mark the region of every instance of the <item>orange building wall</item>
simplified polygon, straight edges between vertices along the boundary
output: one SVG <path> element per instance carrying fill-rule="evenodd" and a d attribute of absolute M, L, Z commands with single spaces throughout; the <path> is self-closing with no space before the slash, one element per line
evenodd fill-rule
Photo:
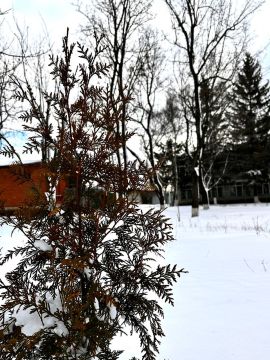
<path fill-rule="evenodd" d="M 46 184 L 45 177 L 42 172 L 41 163 L 33 163 L 31 164 L 26 164 L 22 167 L 17 165 L 15 166 L 0 166 L 0 200 L 4 207 L 17 207 L 22 205 L 26 202 L 30 200 L 34 197 L 37 190 L 40 194 L 46 192 L 47 188 Z M 19 174 L 23 172 L 29 180 L 25 181 L 25 177 L 20 176 L 15 174 Z"/>

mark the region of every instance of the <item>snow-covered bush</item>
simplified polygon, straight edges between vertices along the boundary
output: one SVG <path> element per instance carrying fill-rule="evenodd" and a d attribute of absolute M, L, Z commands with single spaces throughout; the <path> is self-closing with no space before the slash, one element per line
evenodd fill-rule
<path fill-rule="evenodd" d="M 28 204 L 13 217 L 4 217 L 2 221 L 20 230 L 28 240 L 25 244 L 8 252 L 1 260 L 2 264 L 13 258 L 19 259 L 16 267 L 6 275 L 6 280 L 1 282 L 0 335 L 0 353 L 2 359 L 117 359 L 121 351 L 112 351 L 109 344 L 115 335 L 128 330 L 139 334 L 143 359 L 155 359 L 160 339 L 163 335 L 161 320 L 163 313 L 159 298 L 173 305 L 172 285 L 181 272 L 174 266 L 161 266 L 156 263 L 162 252 L 162 245 L 172 240 L 171 227 L 160 211 L 151 210 L 144 212 L 127 198 L 128 189 L 142 189 L 146 180 L 143 168 L 131 163 L 125 169 L 115 161 L 115 155 L 123 142 L 116 130 L 121 117 L 122 100 L 114 99 L 108 90 L 94 85 L 97 77 L 105 80 L 109 73 L 109 67 L 99 62 L 100 50 L 98 43 L 92 54 L 78 44 L 78 51 L 82 62 L 74 72 L 71 62 L 75 44 L 69 45 L 67 35 L 63 40 L 63 58 L 51 56 L 51 66 L 53 77 L 57 85 L 57 93 L 43 93 L 48 108 L 43 111 L 37 103 L 30 86 L 25 89 L 23 84 L 19 86 L 17 95 L 19 99 L 28 101 L 30 108 L 23 116 L 28 129 L 32 134 L 26 146 L 26 150 L 41 149 L 51 155 L 43 161 L 43 171 L 48 183 L 48 191 L 45 197 L 38 196 L 38 203 Z M 55 189 L 58 183 L 69 181 L 73 184 L 60 204 L 56 202 Z M 36 209 L 31 218 L 27 209 L 30 205 Z M 99 193 L 97 202 L 95 196 L 98 188 Z"/>

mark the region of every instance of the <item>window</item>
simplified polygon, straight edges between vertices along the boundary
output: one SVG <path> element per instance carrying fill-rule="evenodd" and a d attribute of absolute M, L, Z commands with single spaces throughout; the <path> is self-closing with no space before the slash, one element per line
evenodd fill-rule
<path fill-rule="evenodd" d="M 236 196 L 236 186 L 235 185 L 231 185 L 230 191 L 230 195 L 232 196 Z"/>
<path fill-rule="evenodd" d="M 223 189 L 220 185 L 217 189 L 219 199 L 220 198 L 224 197 L 223 196 Z"/>
<path fill-rule="evenodd" d="M 258 195 L 262 195 L 263 191 L 263 188 L 261 184 L 257 184 L 256 187 L 257 187 L 257 191 Z"/>
<path fill-rule="evenodd" d="M 269 195 L 269 185 L 270 184 L 267 183 L 263 184 L 263 194 L 267 195 L 268 193 Z"/>
<path fill-rule="evenodd" d="M 242 197 L 243 195 L 243 184 L 241 183 L 239 183 L 235 185 L 231 185 L 231 187 L 230 192 L 231 196 L 236 197 Z"/>
<path fill-rule="evenodd" d="M 192 198 L 192 194 L 190 189 L 185 189 L 184 191 L 183 189 L 182 195 L 182 199 L 184 200 L 188 200 Z"/>
<path fill-rule="evenodd" d="M 237 197 L 242 197 L 243 195 L 243 185 L 241 184 L 237 184 L 236 187 L 236 191 Z"/>
<path fill-rule="evenodd" d="M 210 193 L 211 195 L 211 197 L 217 197 L 217 189 L 215 188 L 213 188 Z"/>
<path fill-rule="evenodd" d="M 250 185 L 246 186 L 246 194 L 247 196 L 251 196 L 252 194 L 250 186 L 248 186 Z"/>

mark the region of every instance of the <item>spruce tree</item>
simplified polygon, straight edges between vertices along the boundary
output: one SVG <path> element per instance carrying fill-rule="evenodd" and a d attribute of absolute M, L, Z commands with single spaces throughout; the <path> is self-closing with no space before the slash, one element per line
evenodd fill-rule
<path fill-rule="evenodd" d="M 270 90 L 268 82 L 263 82 L 261 67 L 258 61 L 248 53 L 246 53 L 231 95 L 230 94 L 231 104 L 229 118 L 230 120 L 232 147 L 237 163 L 237 175 L 241 174 L 241 178 L 247 181 L 253 188 L 254 201 L 258 202 L 258 183 L 268 179 L 269 157 L 268 153 L 270 122 Z"/>
<path fill-rule="evenodd" d="M 263 83 L 261 67 L 258 61 L 247 52 L 243 61 L 243 64 L 238 73 L 236 81 L 231 95 L 230 124 L 232 131 L 232 139 L 234 143 L 247 143 L 252 144 L 264 141 L 266 141 L 270 127 L 270 91 L 268 82 Z"/>
<path fill-rule="evenodd" d="M 131 162 L 125 167 L 114 160 L 118 149 L 122 147 L 122 140 L 114 129 L 122 114 L 125 98 L 113 99 L 107 88 L 95 85 L 98 78 L 105 84 L 109 66 L 99 61 L 101 50 L 99 39 L 92 53 L 77 43 L 77 48 L 81 63 L 77 65 L 78 57 L 74 57 L 75 44 L 69 45 L 68 35 L 63 38 L 63 57 L 50 57 L 51 74 L 57 85 L 57 92 L 44 94 L 48 107 L 45 115 L 38 105 L 30 85 L 18 84 L 17 98 L 31 104 L 23 116 L 27 130 L 31 133 L 25 151 L 41 150 L 45 140 L 50 156 L 43 162 L 42 171 L 48 182 L 48 192 L 34 197 L 11 217 L 4 217 L 2 222 L 12 226 L 23 234 L 24 242 L 1 257 L 1 265 L 12 259 L 19 261 L 0 283 L 0 321 L 0 359 L 89 359 L 110 360 L 117 359 L 121 351 L 111 351 L 110 342 L 116 335 L 128 330 L 138 333 L 143 360 L 155 360 L 161 338 L 164 334 L 161 325 L 163 314 L 160 299 L 173 305 L 172 285 L 183 270 L 179 270 L 174 266 L 156 264 L 163 251 L 163 245 L 172 240 L 171 226 L 161 212 L 153 210 L 143 211 L 125 195 L 130 190 L 142 190 L 148 180 L 143 167 Z M 66 193 L 61 204 L 56 204 L 55 189 L 59 182 L 71 180 L 73 190 Z M 33 183 L 34 193 L 41 192 L 37 185 Z M 43 121 L 50 114 L 50 123 Z"/>

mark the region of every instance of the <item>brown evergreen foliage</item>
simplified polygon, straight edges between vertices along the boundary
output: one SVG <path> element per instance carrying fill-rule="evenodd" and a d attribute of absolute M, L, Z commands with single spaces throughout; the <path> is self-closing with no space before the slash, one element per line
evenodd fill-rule
<path fill-rule="evenodd" d="M 41 110 L 29 85 L 18 84 L 17 97 L 31 105 L 23 116 L 27 130 L 31 132 L 25 151 L 39 150 L 50 155 L 44 162 L 44 174 L 47 178 L 49 189 L 46 199 L 38 196 L 34 204 L 29 204 L 14 217 L 4 217 L 2 221 L 21 231 L 26 238 L 26 242 L 1 257 L 1 265 L 13 258 L 18 258 L 18 265 L 6 275 L 6 281 L 1 281 L 0 334 L 0 359 L 117 359 L 120 352 L 110 350 L 110 343 L 114 336 L 128 330 L 139 334 L 143 360 L 155 359 L 163 332 L 161 325 L 163 311 L 158 298 L 173 305 L 172 286 L 183 270 L 177 270 L 175 265 L 155 265 L 162 254 L 162 246 L 172 240 L 171 226 L 160 211 L 150 210 L 144 213 L 125 194 L 130 190 L 143 188 L 147 179 L 143 165 L 129 163 L 126 169 L 113 160 L 122 140 L 113 129 L 122 116 L 123 98 L 114 100 L 105 87 L 96 86 L 96 79 L 106 80 L 108 66 L 99 62 L 100 47 L 98 38 L 96 47 L 92 53 L 77 43 L 81 63 L 73 70 L 72 62 L 75 44 L 68 45 L 68 34 L 63 40 L 63 57 L 51 57 L 51 73 L 58 86 L 57 92 L 43 94 L 48 106 L 45 115 Z M 60 179 L 70 179 L 72 186 L 67 192 L 61 205 L 57 207 L 54 195 L 56 186 Z M 23 315 L 31 322 L 34 316 L 38 327 L 27 331 L 18 319 Z M 28 216 L 27 208 L 34 205 L 40 209 L 33 218 Z"/>

